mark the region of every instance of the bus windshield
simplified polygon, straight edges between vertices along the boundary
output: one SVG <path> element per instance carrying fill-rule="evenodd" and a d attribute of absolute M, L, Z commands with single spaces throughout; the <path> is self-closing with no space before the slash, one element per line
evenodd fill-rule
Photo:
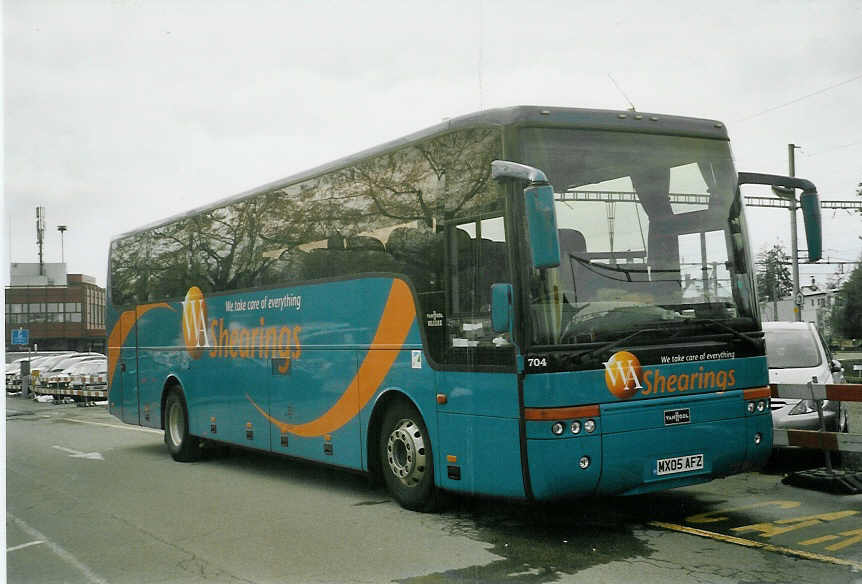
<path fill-rule="evenodd" d="M 522 161 L 543 170 L 555 188 L 555 201 L 562 263 L 556 268 L 531 271 L 527 282 L 531 341 L 533 345 L 563 345 L 615 341 L 643 329 L 673 331 L 675 338 L 705 331 L 726 333 L 753 322 L 755 308 L 751 267 L 747 257 L 744 212 L 736 190 L 736 175 L 727 141 L 714 139 L 615 132 L 528 127 L 521 132 Z"/>

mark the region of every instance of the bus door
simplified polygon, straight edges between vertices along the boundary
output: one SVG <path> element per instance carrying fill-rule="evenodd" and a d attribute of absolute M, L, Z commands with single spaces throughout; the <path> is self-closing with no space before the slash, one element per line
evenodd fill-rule
<path fill-rule="evenodd" d="M 122 421 L 133 424 L 140 424 L 140 403 L 138 383 L 137 322 L 140 312 L 136 307 L 135 319 L 121 318 L 118 324 L 122 329 L 122 337 L 125 341 L 120 349 L 120 355 L 117 374 L 119 378 L 122 398 Z"/>
<path fill-rule="evenodd" d="M 449 490 L 471 493 L 481 492 L 501 496 L 524 497 L 524 483 L 522 477 L 519 420 L 519 384 L 516 372 L 515 349 L 508 332 L 494 332 L 491 320 L 491 293 L 493 284 L 512 282 L 508 259 L 504 217 L 492 215 L 454 221 L 445 226 L 447 300 L 444 312 L 443 345 L 439 358 L 449 370 L 439 372 L 436 385 L 438 434 L 435 463 L 440 467 L 440 485 Z"/>

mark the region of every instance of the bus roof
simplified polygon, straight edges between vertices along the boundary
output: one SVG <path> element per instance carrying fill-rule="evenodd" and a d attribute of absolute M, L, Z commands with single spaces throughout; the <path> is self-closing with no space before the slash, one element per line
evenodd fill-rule
<path fill-rule="evenodd" d="M 112 241 L 163 225 L 263 193 L 275 190 L 349 166 L 356 163 L 431 137 L 464 128 L 486 126 L 537 126 L 659 134 L 729 140 L 724 124 L 716 120 L 640 112 L 628 110 L 612 110 L 558 107 L 528 106 L 513 107 L 490 109 L 459 116 L 405 136 L 313 168 L 204 205 L 114 236 Z"/>

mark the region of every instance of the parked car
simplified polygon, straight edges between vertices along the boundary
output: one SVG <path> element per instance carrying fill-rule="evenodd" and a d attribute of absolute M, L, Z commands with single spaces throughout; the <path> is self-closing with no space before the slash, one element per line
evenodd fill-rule
<path fill-rule="evenodd" d="M 52 364 L 49 369 L 47 366 L 40 374 L 40 385 L 52 388 L 58 388 L 67 386 L 69 379 L 63 375 L 69 368 L 81 362 L 93 360 L 104 360 L 105 356 L 99 353 L 77 353 L 68 356 Z"/>
<path fill-rule="evenodd" d="M 793 322 L 763 322 L 765 337 L 770 383 L 783 383 L 804 384 L 810 382 L 824 384 L 844 382 L 841 363 L 834 359 L 827 345 L 813 323 Z M 772 398 L 771 407 L 774 427 L 785 429 L 801 429 L 818 430 L 821 426 L 816 401 L 780 398 Z M 847 411 L 841 402 L 824 400 L 822 404 L 822 415 L 826 430 L 848 432 Z"/>
<path fill-rule="evenodd" d="M 30 370 L 32 376 L 34 371 L 40 371 L 56 361 L 75 353 L 71 351 L 61 351 L 37 354 L 30 357 Z M 6 381 L 7 391 L 20 391 L 22 386 L 21 373 L 21 365 L 28 360 L 28 357 L 21 357 L 16 359 L 7 365 Z M 37 377 L 33 375 L 33 380 Z"/>
<path fill-rule="evenodd" d="M 41 378 L 54 367 L 55 364 L 75 354 L 74 352 L 67 352 L 38 357 L 32 359 L 30 369 L 34 378 Z M 38 376 L 34 374 L 38 371 Z"/>
<path fill-rule="evenodd" d="M 83 389 L 93 386 L 101 386 L 106 384 L 107 374 L 107 359 L 98 359 L 83 361 L 68 369 L 64 374 L 69 376 L 68 386 L 73 389 Z"/>
<path fill-rule="evenodd" d="M 22 358 L 19 358 L 11 362 L 6 365 L 5 375 L 6 391 L 9 392 L 20 391 L 21 383 L 20 372 L 21 364 L 28 359 L 26 357 Z"/>

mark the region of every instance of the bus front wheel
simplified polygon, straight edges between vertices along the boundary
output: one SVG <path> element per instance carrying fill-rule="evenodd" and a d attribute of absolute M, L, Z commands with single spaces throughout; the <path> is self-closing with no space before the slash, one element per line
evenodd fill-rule
<path fill-rule="evenodd" d="M 165 402 L 165 433 L 164 440 L 173 459 L 180 462 L 191 462 L 199 460 L 201 456 L 201 449 L 197 440 L 189 434 L 188 411 L 181 391 L 175 387 L 170 389 Z"/>
<path fill-rule="evenodd" d="M 399 401 L 388 408 L 384 416 L 379 446 L 380 465 L 384 480 L 388 490 L 400 505 L 408 509 L 419 511 L 431 511 L 435 509 L 439 499 L 434 483 L 433 461 L 430 441 L 426 427 L 418 411 L 409 404 Z"/>

